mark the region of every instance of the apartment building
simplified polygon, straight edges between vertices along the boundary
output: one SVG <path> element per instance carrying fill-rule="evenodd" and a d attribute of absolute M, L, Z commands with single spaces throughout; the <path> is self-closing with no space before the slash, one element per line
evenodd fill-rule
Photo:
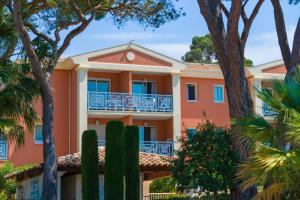
<path fill-rule="evenodd" d="M 96 129 L 98 136 L 99 146 L 105 146 L 105 124 L 110 120 L 121 120 L 127 125 L 135 125 L 139 126 L 140 151 L 148 153 L 163 155 L 171 155 L 180 146 L 180 138 L 187 137 L 186 132 L 193 134 L 197 125 L 205 120 L 209 120 L 220 126 L 229 127 L 229 111 L 223 77 L 219 66 L 213 64 L 185 63 L 133 43 L 131 43 L 69 57 L 61 60 L 55 70 L 52 80 L 54 99 L 54 132 L 57 155 L 62 156 L 73 153 L 80 152 L 82 132 L 87 129 Z M 42 122 L 36 124 L 33 134 L 26 130 L 25 145 L 20 147 L 3 139 L 0 142 L 0 156 L 1 162 L 8 160 L 17 165 L 42 162 Z M 255 86 L 268 89 L 270 80 L 276 78 L 283 79 L 286 72 L 282 60 L 250 68 L 247 72 L 247 76 Z M 266 105 L 253 95 L 253 99 L 258 113 L 270 118 L 273 114 Z M 37 112 L 42 115 L 40 102 L 36 102 Z"/>

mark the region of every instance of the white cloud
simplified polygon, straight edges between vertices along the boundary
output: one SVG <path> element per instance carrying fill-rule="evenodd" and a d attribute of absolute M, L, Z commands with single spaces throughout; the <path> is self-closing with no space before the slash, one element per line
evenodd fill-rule
<path fill-rule="evenodd" d="M 96 39 L 110 40 L 117 41 L 115 40 L 122 41 L 138 40 L 142 40 L 157 39 L 155 40 L 164 39 L 170 39 L 170 38 L 174 39 L 178 37 L 177 35 L 171 34 L 161 34 L 153 32 L 126 32 L 124 33 L 106 33 L 94 35 L 91 36 L 91 38 Z"/>
<path fill-rule="evenodd" d="M 176 59 L 181 60 L 181 58 L 188 50 L 189 52 L 189 43 L 157 43 L 151 44 L 153 43 L 149 43 L 145 44 L 142 44 L 146 47 L 153 50 L 158 52 Z"/>
<path fill-rule="evenodd" d="M 248 40 L 247 45 L 245 49 L 245 56 L 250 59 L 253 60 L 255 65 L 272 61 L 273 60 L 280 59 L 282 58 L 280 50 L 278 43 L 277 33 L 274 31 L 275 32 L 270 32 L 264 33 L 260 35 L 254 35 Z M 290 49 L 291 48 L 295 30 L 296 26 L 291 26 L 287 28 L 288 41 L 290 45 Z"/>

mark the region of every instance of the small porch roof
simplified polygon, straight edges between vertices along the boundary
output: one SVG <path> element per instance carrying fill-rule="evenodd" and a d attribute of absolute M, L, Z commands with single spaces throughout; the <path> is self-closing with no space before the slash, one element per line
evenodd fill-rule
<path fill-rule="evenodd" d="M 171 166 L 170 160 L 174 159 L 174 157 L 168 156 L 162 156 L 162 155 L 139 152 L 139 160 L 140 170 L 142 173 L 151 172 L 170 172 Z M 64 172 L 75 173 L 81 173 L 81 152 L 75 153 L 59 157 L 57 163 L 58 171 Z M 17 179 L 15 180 L 20 181 L 42 174 L 43 172 L 43 164 L 41 163 L 33 166 L 24 170 L 12 173 L 4 177 L 7 179 Z M 102 174 L 104 173 L 105 149 L 104 147 L 99 147 L 99 173 Z"/>

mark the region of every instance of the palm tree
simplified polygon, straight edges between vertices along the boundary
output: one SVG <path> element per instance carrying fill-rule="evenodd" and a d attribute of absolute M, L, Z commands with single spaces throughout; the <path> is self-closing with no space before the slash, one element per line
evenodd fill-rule
<path fill-rule="evenodd" d="M 241 182 L 241 187 L 246 188 L 255 184 L 262 187 L 255 198 L 268 200 L 279 199 L 300 199 L 300 113 L 300 73 L 298 73 L 295 81 L 284 81 L 276 80 L 272 81 L 272 93 L 268 90 L 257 90 L 258 95 L 261 100 L 268 104 L 270 108 L 275 114 L 274 121 L 268 121 L 260 115 L 252 114 L 241 119 L 234 120 L 234 122 L 241 130 L 243 134 L 242 138 L 245 143 L 251 150 L 251 155 L 248 161 L 240 165 L 238 171 L 236 179 Z"/>
<path fill-rule="evenodd" d="M 31 130 L 33 129 L 35 121 L 37 120 L 37 115 L 34 109 L 33 105 L 34 101 L 38 96 L 39 90 L 35 81 L 32 77 L 31 74 L 29 65 L 25 64 L 18 64 L 8 61 L 0 63 L 0 135 L 8 139 L 14 140 L 19 145 L 24 144 L 24 124 Z"/>

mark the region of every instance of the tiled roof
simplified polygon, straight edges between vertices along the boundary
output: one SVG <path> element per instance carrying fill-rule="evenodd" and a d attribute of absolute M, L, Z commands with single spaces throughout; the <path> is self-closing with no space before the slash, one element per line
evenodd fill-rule
<path fill-rule="evenodd" d="M 205 71 L 209 71 L 213 72 L 213 71 L 217 72 L 221 72 L 221 69 L 219 65 L 217 64 L 212 64 L 196 63 L 187 63 L 186 62 L 187 66 L 186 70 L 196 70 Z M 247 68 L 245 68 L 246 77 L 250 77 L 251 75 L 250 70 Z"/>
<path fill-rule="evenodd" d="M 140 152 L 139 156 L 140 170 L 141 172 L 158 171 L 170 171 L 171 165 L 169 161 L 174 158 L 172 157 L 155 154 Z M 79 152 L 59 157 L 57 163 L 58 171 L 63 171 L 76 173 L 80 173 L 81 163 L 81 153 Z M 26 178 L 26 177 L 30 177 L 38 175 L 43 172 L 43 164 L 40 164 L 28 169 L 10 174 L 6 176 L 7 179 L 11 179 L 15 178 L 20 181 Z M 105 147 L 99 147 L 99 163 L 100 173 L 104 173 Z"/>
<path fill-rule="evenodd" d="M 187 68 L 185 69 L 190 70 L 204 70 L 215 71 L 219 71 L 221 70 L 219 65 L 217 64 L 212 64 L 196 63 L 185 63 L 187 64 Z"/>

